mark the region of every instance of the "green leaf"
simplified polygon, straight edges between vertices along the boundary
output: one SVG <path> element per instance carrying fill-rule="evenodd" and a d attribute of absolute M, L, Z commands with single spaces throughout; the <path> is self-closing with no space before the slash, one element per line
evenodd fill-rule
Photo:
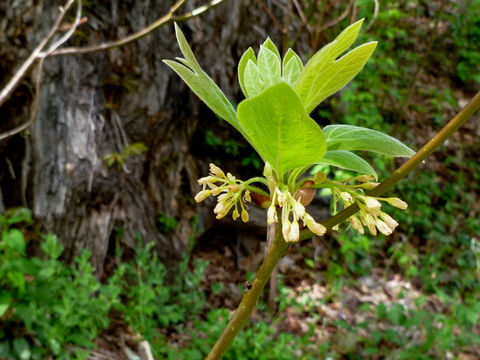
<path fill-rule="evenodd" d="M 3 240 L 8 248 L 15 250 L 23 254 L 25 253 L 25 246 L 26 248 L 25 241 L 23 235 L 21 231 L 17 229 L 12 229 L 2 234 Z"/>
<path fill-rule="evenodd" d="M 0 317 L 2 317 L 5 313 L 9 307 L 12 300 L 12 296 L 8 293 L 6 292 L 2 292 L 4 293 L 0 293 Z"/>
<path fill-rule="evenodd" d="M 303 65 L 299 57 L 292 49 L 288 49 L 288 50 L 283 60 L 283 69 L 282 76 L 283 80 L 287 82 L 288 84 L 293 85 L 301 74 L 303 70 Z"/>
<path fill-rule="evenodd" d="M 363 67 L 375 49 L 377 44 L 376 42 L 370 42 L 362 45 L 349 52 L 340 59 L 336 60 L 357 38 L 363 19 L 362 19 L 348 27 L 332 42 L 326 45 L 311 58 L 306 65 L 304 70 L 295 84 L 294 88 L 299 95 L 309 113 L 322 101 L 327 97 L 338 91 L 357 75 Z"/>
<path fill-rule="evenodd" d="M 273 52 L 276 56 L 279 62 L 281 61 L 281 57 L 279 52 L 277 48 L 270 38 L 267 38 L 265 42 L 261 45 L 264 47 L 268 49 Z"/>
<path fill-rule="evenodd" d="M 414 156 L 415 152 L 398 140 L 381 132 L 361 127 L 346 125 L 329 125 L 323 129 L 326 139 L 327 147 L 328 151 L 335 150 L 360 150 L 369 151 L 396 157 L 409 157 Z"/>
<path fill-rule="evenodd" d="M 15 338 L 13 341 L 13 348 L 19 359 L 23 360 L 27 360 L 30 359 L 31 355 L 30 345 L 29 344 L 25 338 Z"/>
<path fill-rule="evenodd" d="M 245 76 L 244 80 L 245 88 L 248 94 L 248 97 L 253 97 L 259 95 L 264 89 L 264 84 L 260 75 L 257 65 L 254 64 L 250 59 L 247 63 L 245 71 Z"/>
<path fill-rule="evenodd" d="M 320 128 L 307 114 L 298 96 L 292 88 L 283 81 L 263 91 L 259 96 L 242 101 L 238 108 L 238 120 L 251 139 L 251 143 L 264 160 L 269 162 L 280 176 L 288 170 L 313 164 L 321 160 L 326 150 L 324 135 Z"/>
<path fill-rule="evenodd" d="M 251 97 L 253 97 L 252 96 L 248 94 L 248 90 L 246 89 L 244 77 L 245 77 L 245 72 L 248 61 L 251 60 L 256 66 L 256 59 L 255 54 L 252 48 L 250 46 L 244 53 L 241 58 L 239 62 L 238 69 L 238 78 L 240 86 L 246 98 Z"/>
<path fill-rule="evenodd" d="M 342 150 L 335 150 L 331 151 L 327 151 L 322 159 L 317 163 L 324 164 L 334 166 L 345 169 L 354 171 L 363 174 L 374 175 L 376 179 L 378 178 L 375 170 L 371 167 L 369 163 L 357 155 L 351 152 Z"/>
<path fill-rule="evenodd" d="M 203 102 L 220 117 L 228 122 L 245 136 L 247 136 L 239 124 L 236 117 L 236 112 L 233 106 L 213 80 L 203 71 L 195 58 L 193 53 L 184 35 L 178 26 L 175 23 L 175 29 L 178 42 L 185 59 L 177 58 L 178 62 L 170 60 L 164 60 L 162 61 L 174 70 Z"/>
<path fill-rule="evenodd" d="M 260 75 L 266 87 L 271 86 L 281 81 L 281 65 L 280 60 L 274 52 L 263 46 L 261 46 L 258 56 L 257 64 Z"/>

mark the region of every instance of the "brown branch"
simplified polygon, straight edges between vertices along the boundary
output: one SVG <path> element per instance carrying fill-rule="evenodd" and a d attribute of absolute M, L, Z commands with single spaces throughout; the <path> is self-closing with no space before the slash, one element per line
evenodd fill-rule
<path fill-rule="evenodd" d="M 0 93 L 0 107 L 8 100 L 12 93 L 18 86 L 20 82 L 35 63 L 39 60 L 38 71 L 39 72 L 36 82 L 34 100 L 31 109 L 29 120 L 25 123 L 15 128 L 0 134 L 0 141 L 16 134 L 26 129 L 33 124 L 38 113 L 43 66 L 43 62 L 47 57 L 54 56 L 95 52 L 107 50 L 121 46 L 144 37 L 158 28 L 168 23 L 176 21 L 184 21 L 197 16 L 225 1 L 226 0 L 212 0 L 208 3 L 193 10 L 180 15 L 173 14 L 188 0 L 179 0 L 172 6 L 167 14 L 149 26 L 136 33 L 119 40 L 104 43 L 83 48 L 78 48 L 74 47 L 70 48 L 57 49 L 62 45 L 71 37 L 79 25 L 83 22 L 81 14 L 82 10 L 82 0 L 77 0 L 77 11 L 75 20 L 73 24 L 68 26 L 68 30 L 60 39 L 55 42 L 46 50 L 44 49 L 56 33 L 58 32 L 67 12 L 76 0 L 68 0 L 64 6 L 60 8 L 60 13 L 46 37 L 42 40 L 3 89 Z"/>
<path fill-rule="evenodd" d="M 75 20 L 69 30 L 58 40 L 50 46 L 44 56 L 37 55 L 40 59 L 37 71 L 38 71 L 35 88 L 34 100 L 31 108 L 29 120 L 25 123 L 15 128 L 0 134 L 0 141 L 19 133 L 31 126 L 34 122 L 38 113 L 40 100 L 40 94 L 44 60 L 48 55 L 48 54 L 54 51 L 71 37 L 80 23 L 82 16 L 82 0 L 78 0 L 77 5 L 77 10 Z M 51 32 L 46 36 L 51 38 L 56 31 L 57 31 L 61 21 L 60 22 L 56 22 Z"/>
<path fill-rule="evenodd" d="M 2 90 L 0 93 L 0 107 L 8 100 L 12 93 L 17 87 L 28 71 L 38 59 L 40 54 L 46 45 L 52 38 L 58 30 L 67 12 L 74 2 L 76 0 L 67 0 L 64 6 L 59 8 L 60 12 L 53 26 L 45 38 L 40 42 L 27 59 L 18 70 L 17 70 L 12 78 Z"/>
<path fill-rule="evenodd" d="M 275 16 L 270 10 L 265 3 L 261 0 L 257 0 L 270 18 L 279 31 L 283 34 L 286 32 L 286 29 L 282 27 L 282 26 L 278 20 Z"/>
<path fill-rule="evenodd" d="M 54 56 L 80 54 L 93 53 L 113 49 L 130 43 L 138 40 L 148 35 L 155 30 L 166 24 L 178 21 L 184 21 L 197 16 L 225 1 L 226 0 L 212 0 L 208 3 L 189 12 L 179 15 L 174 15 L 175 12 L 184 4 L 186 0 L 181 0 L 172 6 L 167 14 L 163 16 L 153 23 L 139 31 L 124 38 L 112 41 L 84 47 L 70 47 L 57 50 L 50 54 L 50 56 Z"/>

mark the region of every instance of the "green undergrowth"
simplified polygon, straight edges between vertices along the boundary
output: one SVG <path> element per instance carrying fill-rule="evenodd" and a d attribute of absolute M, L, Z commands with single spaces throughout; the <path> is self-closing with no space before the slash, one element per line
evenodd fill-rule
<path fill-rule="evenodd" d="M 63 248 L 55 235 L 43 235 L 40 244 L 42 253 L 40 257 L 27 255 L 33 231 L 31 212 L 26 209 L 13 209 L 0 217 L 1 230 L 0 253 L 0 359 L 24 360 L 53 358 L 58 359 L 86 359 L 89 353 L 96 347 L 95 342 L 111 325 L 110 317 L 113 313 L 123 319 L 124 325 L 140 338 L 148 340 L 157 359 L 203 359 L 225 326 L 231 313 L 226 309 L 210 309 L 201 282 L 207 262 L 199 260 L 189 261 L 189 256 L 185 256 L 174 272 L 174 280 L 166 284 L 167 270 L 152 250 L 153 242 L 142 247 L 140 240 L 135 250 L 136 256 L 131 261 L 120 262 L 121 254 L 117 254 L 117 267 L 105 283 L 99 282 L 89 261 L 90 254 L 86 249 L 76 258 L 75 265 L 71 267 L 60 261 Z M 277 331 L 269 324 L 260 320 L 237 339 L 225 359 L 303 359 L 310 350 L 308 336 L 298 337 Z M 176 334 L 182 338 L 181 343 L 170 343 L 166 334 Z"/>

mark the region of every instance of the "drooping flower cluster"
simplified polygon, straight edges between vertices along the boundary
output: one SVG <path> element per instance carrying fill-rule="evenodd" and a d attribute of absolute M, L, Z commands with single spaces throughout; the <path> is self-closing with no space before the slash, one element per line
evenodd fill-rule
<path fill-rule="evenodd" d="M 367 176 L 361 176 L 348 179 L 344 183 L 330 182 L 335 184 L 331 188 L 334 200 L 334 214 L 337 210 L 337 201 L 340 200 L 343 204 L 345 208 L 355 203 L 357 204 L 360 210 L 358 214 L 353 215 L 348 219 L 352 227 L 361 234 L 364 234 L 364 226 L 367 227 L 372 235 L 377 235 L 377 230 L 385 235 L 391 235 L 394 230 L 398 225 L 398 222 L 389 215 L 381 210 L 382 205 L 381 201 L 388 203 L 393 206 L 402 209 L 407 209 L 408 204 L 402 200 L 396 197 L 386 198 L 364 195 L 363 189 L 373 189 L 378 183 L 372 183 L 373 177 Z M 361 182 L 360 184 L 352 185 L 345 184 L 352 180 Z"/>
<path fill-rule="evenodd" d="M 267 221 L 269 225 L 278 222 L 277 206 L 281 208 L 282 232 L 284 239 L 288 242 L 295 242 L 299 240 L 300 230 L 299 220 L 314 233 L 318 235 L 324 235 L 327 229 L 323 225 L 316 222 L 311 215 L 307 213 L 304 206 L 301 202 L 301 199 L 295 199 L 295 198 L 288 189 L 281 190 L 276 186 L 273 193 L 272 201 L 267 212 Z"/>
<path fill-rule="evenodd" d="M 230 173 L 225 174 L 219 167 L 211 163 L 210 166 L 210 175 L 199 179 L 198 182 L 202 186 L 202 190 L 195 196 L 195 201 L 200 202 L 202 201 L 211 195 L 217 196 L 217 204 L 214 209 L 217 219 L 220 219 L 227 215 L 229 211 L 233 208 L 232 217 L 235 221 L 240 215 L 243 222 L 247 222 L 249 218 L 245 202 L 251 202 L 250 191 L 245 189 L 243 181 L 237 179 Z M 239 212 L 239 205 L 240 203 L 241 216 Z"/>

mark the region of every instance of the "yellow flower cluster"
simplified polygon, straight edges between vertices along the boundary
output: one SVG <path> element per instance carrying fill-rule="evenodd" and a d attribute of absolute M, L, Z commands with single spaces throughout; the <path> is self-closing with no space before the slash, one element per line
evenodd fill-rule
<path fill-rule="evenodd" d="M 323 225 L 316 222 L 311 215 L 306 212 L 304 206 L 301 202 L 301 199 L 296 200 L 294 196 L 287 189 L 282 191 L 277 187 L 275 187 L 271 204 L 269 207 L 267 214 L 267 221 L 269 225 L 278 222 L 277 210 L 277 206 L 282 209 L 281 217 L 282 223 L 282 232 L 284 239 L 288 242 L 295 242 L 299 240 L 300 229 L 299 226 L 299 220 L 314 233 L 318 235 L 324 235 L 327 229 Z"/>
<path fill-rule="evenodd" d="M 364 226 L 367 227 L 372 235 L 377 235 L 377 230 L 386 236 L 391 235 L 394 230 L 398 225 L 398 222 L 389 215 L 381 210 L 381 201 L 386 202 L 395 207 L 402 209 L 407 209 L 408 204 L 400 199 L 395 197 L 389 198 L 374 197 L 363 195 L 362 191 L 355 190 L 353 187 L 343 186 L 342 189 L 336 187 L 332 187 L 332 191 L 334 196 L 335 208 L 336 212 L 336 202 L 339 198 L 343 203 L 345 208 L 355 203 L 359 206 L 359 214 L 353 215 L 348 219 L 353 228 L 361 234 L 364 234 Z M 359 186 L 362 188 L 368 188 L 368 182 Z"/>
<path fill-rule="evenodd" d="M 235 221 L 240 215 L 243 222 L 247 222 L 249 218 L 247 210 L 248 209 L 244 202 L 251 202 L 250 191 L 246 190 L 241 180 L 237 180 L 233 175 L 229 173 L 225 174 L 220 168 L 213 164 L 210 164 L 210 175 L 199 179 L 198 182 L 202 186 L 202 190 L 195 196 L 195 201 L 200 202 L 202 201 L 211 195 L 217 196 L 217 204 L 214 209 L 217 219 L 220 219 L 227 215 L 229 211 L 233 208 L 232 217 Z M 238 204 L 240 204 L 241 216 L 239 212 Z M 215 184 L 220 182 L 220 185 Z"/>

